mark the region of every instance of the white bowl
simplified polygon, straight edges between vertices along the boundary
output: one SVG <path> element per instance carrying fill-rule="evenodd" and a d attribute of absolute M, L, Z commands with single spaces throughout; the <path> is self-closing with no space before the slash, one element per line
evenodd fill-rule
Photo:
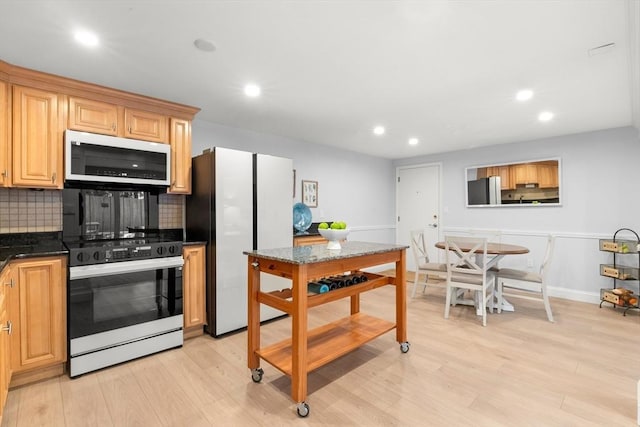
<path fill-rule="evenodd" d="M 341 249 L 340 241 L 346 239 L 346 238 L 350 231 L 349 229 L 318 229 L 318 231 L 321 235 L 323 237 L 329 241 L 328 246 L 327 244 L 327 249 Z"/>

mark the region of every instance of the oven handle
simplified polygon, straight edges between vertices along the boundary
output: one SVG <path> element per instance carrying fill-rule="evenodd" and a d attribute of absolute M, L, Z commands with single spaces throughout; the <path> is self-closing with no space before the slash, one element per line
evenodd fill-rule
<path fill-rule="evenodd" d="M 104 264 L 98 264 L 83 266 L 69 267 L 69 280 L 88 278 L 100 276 L 143 271 L 181 267 L 185 264 L 182 256 L 175 257 L 155 258 L 154 259 L 127 261 Z"/>

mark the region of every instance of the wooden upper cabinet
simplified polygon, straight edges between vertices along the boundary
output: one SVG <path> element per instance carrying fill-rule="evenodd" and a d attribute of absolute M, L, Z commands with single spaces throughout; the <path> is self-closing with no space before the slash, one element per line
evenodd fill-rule
<path fill-rule="evenodd" d="M 116 105 L 104 102 L 97 101 L 75 97 L 69 97 L 69 104 L 68 128 L 73 130 L 90 132 L 114 136 L 118 135 L 118 109 Z"/>
<path fill-rule="evenodd" d="M 191 121 L 172 118 L 170 120 L 170 137 L 169 141 L 171 146 L 171 184 L 168 192 L 178 194 L 191 194 L 191 163 L 192 165 L 191 154 L 192 145 L 191 138 Z"/>
<path fill-rule="evenodd" d="M 43 188 L 62 188 L 63 182 L 63 150 L 62 138 L 64 126 L 64 108 L 60 108 L 60 104 L 64 104 L 64 96 L 43 90 L 19 86 L 13 86 L 13 111 L 12 176 L 12 186 Z"/>
<path fill-rule="evenodd" d="M 558 168 L 557 164 L 540 164 L 537 169 L 538 179 L 538 183 L 540 188 L 555 188 L 559 186 L 558 179 Z"/>
<path fill-rule="evenodd" d="M 50 257 L 48 258 L 34 258 L 11 262 L 12 275 L 17 286 L 11 290 L 10 315 L 16 318 L 11 339 L 11 365 L 14 373 L 38 367 L 46 367 L 66 362 L 67 345 L 66 334 L 66 257 Z"/>
<path fill-rule="evenodd" d="M 522 164 L 520 165 L 512 166 L 514 184 L 530 184 L 538 182 L 537 167 L 535 164 Z"/>
<path fill-rule="evenodd" d="M 493 176 L 499 176 L 501 179 L 501 190 L 515 189 L 515 185 L 514 181 L 512 177 L 512 169 L 508 164 L 503 166 L 497 166 L 478 168 L 477 177 L 478 179 Z"/>
<path fill-rule="evenodd" d="M 10 157 L 11 159 L 10 143 L 11 139 L 10 130 L 10 113 L 11 111 L 10 106 L 9 85 L 5 82 L 0 82 L 0 187 L 6 187 L 10 185 L 11 181 L 11 170 L 10 168 L 11 164 Z"/>
<path fill-rule="evenodd" d="M 160 114 L 144 111 L 125 108 L 124 115 L 124 122 L 125 126 L 124 133 L 124 137 L 143 140 L 163 143 L 167 143 L 168 121 L 167 116 Z"/>
<path fill-rule="evenodd" d="M 501 180 L 501 190 L 506 190 L 515 189 L 515 184 L 513 181 L 511 168 L 507 165 L 503 166 L 494 167 L 494 175 L 500 176 Z"/>

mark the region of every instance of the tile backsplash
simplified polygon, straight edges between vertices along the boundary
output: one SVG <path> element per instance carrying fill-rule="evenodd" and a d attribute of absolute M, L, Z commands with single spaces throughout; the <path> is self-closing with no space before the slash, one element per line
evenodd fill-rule
<path fill-rule="evenodd" d="M 0 188 L 0 233 L 46 232 L 62 230 L 62 192 L 55 190 L 38 190 L 7 188 Z"/>
<path fill-rule="evenodd" d="M 56 190 L 40 190 L 9 188 L 0 188 L 0 233 L 46 232 L 62 230 L 62 191 Z M 159 198 L 159 225 L 160 229 L 175 228 L 183 228 L 184 216 L 185 196 L 179 195 L 161 194 Z"/>

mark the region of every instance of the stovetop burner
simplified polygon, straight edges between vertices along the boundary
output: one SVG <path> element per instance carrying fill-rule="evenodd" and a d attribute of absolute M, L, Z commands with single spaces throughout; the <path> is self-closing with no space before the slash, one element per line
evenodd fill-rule
<path fill-rule="evenodd" d="M 169 240 L 157 237 L 148 237 L 146 238 L 103 240 L 86 240 L 64 241 L 65 245 L 69 251 L 69 267 L 116 262 L 168 257 L 181 256 L 182 252 L 182 241 Z"/>

